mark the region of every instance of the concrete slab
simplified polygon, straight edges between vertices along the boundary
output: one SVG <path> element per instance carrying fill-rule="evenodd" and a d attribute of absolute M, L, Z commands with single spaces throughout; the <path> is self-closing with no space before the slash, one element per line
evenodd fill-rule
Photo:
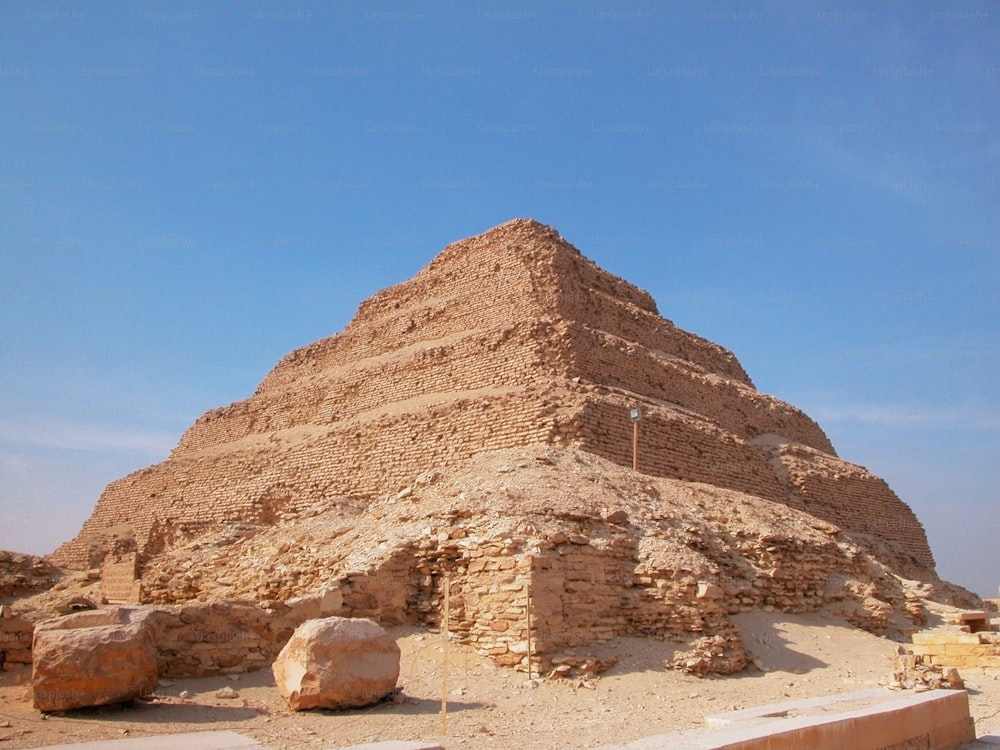
<path fill-rule="evenodd" d="M 355 745 L 347 747 L 337 748 L 333 750 L 444 750 L 443 746 L 433 742 L 428 743 L 413 741 L 382 741 Z"/>
<path fill-rule="evenodd" d="M 333 750 L 444 750 L 443 746 L 433 742 L 428 743 L 413 741 L 382 741 L 355 745 L 347 747 L 337 748 Z"/>
<path fill-rule="evenodd" d="M 866 750 L 902 745 L 913 740 L 921 741 L 924 747 L 955 747 L 962 743 L 975 741 L 974 729 L 968 706 L 968 695 L 963 691 L 938 690 L 921 693 L 902 693 L 885 690 L 869 690 L 760 706 L 706 718 L 710 728 L 648 737 L 623 745 L 630 750 L 791 750 L 809 748 L 813 750 L 839 750 L 843 748 Z"/>
<path fill-rule="evenodd" d="M 996 735 L 988 735 L 978 738 L 976 741 L 960 745 L 958 750 L 997 750 L 1000 746 L 1000 736 Z"/>
<path fill-rule="evenodd" d="M 265 746 L 250 738 L 228 731 L 213 731 L 209 732 L 179 733 L 137 738 L 54 745 L 39 748 L 35 750 L 266 750 Z"/>

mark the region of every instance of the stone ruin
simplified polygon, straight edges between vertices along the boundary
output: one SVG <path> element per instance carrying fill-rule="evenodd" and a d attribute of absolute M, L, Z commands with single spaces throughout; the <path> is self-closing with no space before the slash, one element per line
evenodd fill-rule
<path fill-rule="evenodd" d="M 564 650 L 627 634 L 696 641 L 677 666 L 697 672 L 740 670 L 748 660 L 729 615 L 759 607 L 791 612 L 828 611 L 875 632 L 901 631 L 920 623 L 929 600 L 976 603 L 972 594 L 939 580 L 921 522 L 880 477 L 839 457 L 821 427 L 797 408 L 757 391 L 734 354 L 663 319 L 649 294 L 601 269 L 550 228 L 531 220 L 516 220 L 448 246 L 415 277 L 366 299 L 343 332 L 288 353 L 248 399 L 206 413 L 189 428 L 166 460 L 109 484 L 79 534 L 50 556 L 61 568 L 93 571 L 105 566 L 117 597 L 163 608 L 231 606 L 285 612 L 289 601 L 324 600 L 323 614 L 370 618 L 385 626 L 414 622 L 440 628 L 445 586 L 451 590 L 449 631 L 503 665 L 566 665 Z M 272 658 L 296 623 L 286 621 L 254 655 Z M 632 471 L 633 408 L 641 409 L 638 471 Z"/>

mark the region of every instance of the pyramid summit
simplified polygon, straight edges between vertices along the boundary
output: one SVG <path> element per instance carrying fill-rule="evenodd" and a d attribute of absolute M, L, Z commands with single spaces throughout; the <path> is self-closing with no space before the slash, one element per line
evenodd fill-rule
<path fill-rule="evenodd" d="M 212 538 L 229 533 L 228 553 L 258 560 L 234 586 L 242 593 L 286 597 L 307 593 L 323 579 L 353 587 L 358 611 L 386 620 L 421 616 L 420 578 L 436 579 L 446 561 L 469 576 L 476 560 L 460 554 L 486 528 L 501 536 L 479 541 L 528 560 L 526 571 L 554 570 L 585 553 L 598 557 L 585 565 L 592 616 L 616 621 L 600 632 L 662 631 L 657 614 L 623 615 L 622 591 L 660 585 L 649 601 L 662 608 L 671 591 L 691 593 L 679 569 L 754 606 L 768 600 L 758 576 L 801 557 L 826 560 L 824 573 L 788 582 L 786 607 L 818 608 L 832 571 L 854 587 L 846 597 L 871 596 L 876 567 L 904 580 L 939 584 L 924 528 L 882 479 L 839 457 L 822 429 L 800 410 L 756 389 L 733 353 L 664 319 L 648 293 L 598 267 L 550 227 L 520 218 L 448 246 L 414 277 L 366 299 L 344 331 L 291 352 L 267 375 L 250 398 L 207 412 L 186 431 L 167 460 L 110 483 L 78 535 L 51 556 L 62 567 L 88 569 L 123 551 L 137 554 L 145 599 L 166 602 L 218 595 L 211 570 L 192 573 L 192 561 Z M 763 558 L 734 563 L 748 537 L 765 538 Z M 642 412 L 638 472 L 633 472 L 631 408 Z M 296 544 L 319 556 L 289 567 L 286 559 Z M 674 538 L 685 517 L 702 540 Z M 293 545 L 282 534 L 312 518 L 313 532 L 297 531 Z M 394 575 L 391 595 L 373 582 Z M 472 629 L 490 627 L 470 611 Z M 900 586 L 884 597 L 904 601 Z M 561 618 L 575 606 L 560 600 Z"/>

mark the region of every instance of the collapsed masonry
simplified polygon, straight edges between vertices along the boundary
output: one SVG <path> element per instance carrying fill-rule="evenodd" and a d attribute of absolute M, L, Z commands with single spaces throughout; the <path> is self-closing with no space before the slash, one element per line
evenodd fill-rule
<path fill-rule="evenodd" d="M 143 601 L 166 604 L 196 600 L 284 600 L 334 587 L 343 594 L 343 614 L 373 618 L 384 624 L 438 621 L 445 577 L 452 583 L 453 630 L 504 664 L 523 660 L 529 601 L 538 655 L 630 632 L 672 637 L 717 636 L 742 653 L 727 615 L 760 606 L 803 612 L 829 607 L 870 630 L 887 631 L 895 616 L 920 621 L 922 598 L 963 595 L 937 578 L 923 526 L 883 480 L 840 458 L 818 425 L 796 408 L 757 391 L 732 353 L 661 318 L 650 295 L 600 269 L 552 230 L 531 220 L 516 220 L 449 246 L 418 275 L 365 301 L 345 331 L 288 354 L 246 400 L 206 413 L 186 432 L 167 460 L 109 484 L 78 536 L 58 549 L 52 559 L 66 568 L 91 569 L 124 552 L 138 555 Z M 639 473 L 632 472 L 630 408 L 642 408 Z"/>

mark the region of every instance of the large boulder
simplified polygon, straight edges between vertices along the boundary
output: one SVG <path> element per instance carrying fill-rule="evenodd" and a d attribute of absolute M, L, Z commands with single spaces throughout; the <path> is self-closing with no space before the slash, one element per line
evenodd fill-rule
<path fill-rule="evenodd" d="M 370 620 L 331 617 L 307 621 L 298 627 L 275 661 L 272 668 L 278 689 L 292 710 L 319 708 L 338 709 L 360 707 L 377 702 L 394 690 L 400 672 L 400 649 L 392 637 L 381 627 Z"/>
<path fill-rule="evenodd" d="M 83 612 L 42 621 L 36 625 L 33 642 L 33 661 L 32 678 L 34 706 L 41 711 L 52 712 L 122 702 L 150 693 L 157 687 L 157 657 L 153 634 L 144 612 L 123 607 Z"/>

